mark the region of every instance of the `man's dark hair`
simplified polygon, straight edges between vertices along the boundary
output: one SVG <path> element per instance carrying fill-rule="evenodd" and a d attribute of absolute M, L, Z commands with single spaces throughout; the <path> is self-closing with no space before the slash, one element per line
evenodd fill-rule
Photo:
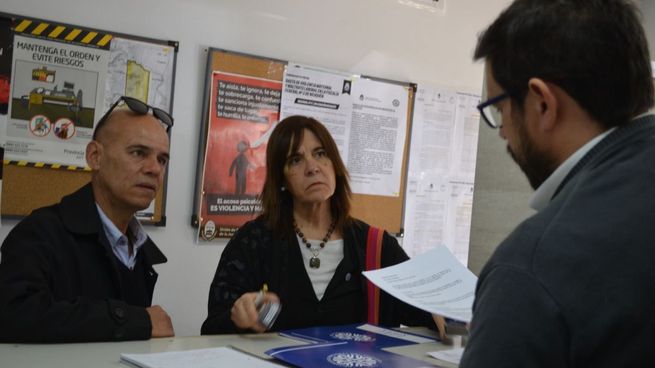
<path fill-rule="evenodd" d="M 640 20 L 640 12 L 630 0 L 516 0 L 481 34 L 474 55 L 474 59 L 485 58 L 497 83 L 512 96 L 513 104 L 521 109 L 525 98 L 529 79 L 535 77 L 555 84 L 564 90 L 599 123 L 608 128 L 626 123 L 631 118 L 648 110 L 653 105 L 654 95 L 650 61 L 647 41 Z"/>

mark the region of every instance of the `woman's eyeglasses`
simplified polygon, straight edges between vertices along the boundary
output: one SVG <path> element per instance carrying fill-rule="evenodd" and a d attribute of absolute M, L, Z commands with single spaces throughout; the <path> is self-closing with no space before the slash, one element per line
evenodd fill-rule
<path fill-rule="evenodd" d="M 165 111 L 161 109 L 153 107 L 135 98 L 126 96 L 122 96 L 116 100 L 116 101 L 100 119 L 96 125 L 93 136 L 94 141 L 96 138 L 96 133 L 99 129 L 106 121 L 116 107 L 122 103 L 123 103 L 133 112 L 140 115 L 147 115 L 152 109 L 152 115 L 162 123 L 167 133 L 173 125 L 173 117 Z"/>

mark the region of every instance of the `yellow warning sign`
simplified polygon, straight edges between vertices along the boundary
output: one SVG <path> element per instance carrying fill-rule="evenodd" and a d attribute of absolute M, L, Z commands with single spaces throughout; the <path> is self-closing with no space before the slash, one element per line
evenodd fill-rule
<path fill-rule="evenodd" d="M 111 34 L 106 34 L 95 31 L 86 30 L 82 28 L 49 23 L 45 22 L 35 21 L 28 19 L 23 19 L 18 21 L 14 31 L 16 33 L 20 33 L 49 39 L 53 39 L 86 46 L 93 46 L 104 49 L 109 49 L 110 42 L 113 37 Z"/>
<path fill-rule="evenodd" d="M 40 168 L 57 169 L 73 171 L 85 171 L 89 172 L 92 170 L 88 167 L 84 166 L 67 165 L 55 164 L 51 164 L 40 162 L 17 161 L 11 160 L 3 160 L 4 165 L 15 165 L 21 167 L 31 167 Z"/>

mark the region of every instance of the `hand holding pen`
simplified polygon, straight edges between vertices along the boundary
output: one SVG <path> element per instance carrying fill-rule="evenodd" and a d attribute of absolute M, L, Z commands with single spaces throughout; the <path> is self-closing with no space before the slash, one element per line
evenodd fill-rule
<path fill-rule="evenodd" d="M 278 296 L 274 292 L 269 292 L 266 284 L 264 284 L 259 292 L 253 292 L 245 293 L 236 300 L 231 310 L 231 318 L 237 327 L 244 329 L 249 329 L 258 332 L 265 332 L 268 328 L 262 324 L 259 317 L 260 308 L 268 303 L 273 303 L 279 305 L 280 301 Z"/>

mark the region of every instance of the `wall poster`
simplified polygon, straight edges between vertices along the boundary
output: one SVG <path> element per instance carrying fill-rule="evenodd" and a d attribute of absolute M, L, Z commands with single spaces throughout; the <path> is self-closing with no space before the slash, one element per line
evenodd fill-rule
<path fill-rule="evenodd" d="M 79 169 L 86 168 L 85 149 L 91 138 L 95 124 L 113 102 L 121 95 L 130 96 L 167 111 L 171 110 L 176 45 L 138 40 L 78 27 L 24 18 L 0 18 L 0 34 L 4 35 L 9 24 L 9 43 L 3 35 L 0 40 L 3 53 L 0 65 L 0 115 L 3 110 L 3 93 L 5 84 L 10 85 L 6 100 L 7 111 L 6 123 L 1 129 L 6 138 L 6 158 L 10 161 L 63 165 Z M 10 46 L 12 52 L 5 57 L 4 50 Z M 10 69 L 7 75 L 7 63 Z"/>
<path fill-rule="evenodd" d="M 76 189 L 91 171 L 86 165 L 85 152 L 97 122 L 118 97 L 123 95 L 136 98 L 150 105 L 172 113 L 176 58 L 178 42 L 151 39 L 0 12 L 0 149 L 4 149 L 4 177 L 2 215 L 25 216 L 34 209 L 53 202 Z M 137 213 L 138 218 L 148 223 L 165 226 L 165 185 L 149 208 Z M 40 193 L 28 197 L 22 196 L 26 192 Z M 42 181 L 49 182 L 44 191 Z"/>
<path fill-rule="evenodd" d="M 296 63 L 290 63 L 285 70 L 281 107 L 281 119 L 296 114 L 310 116 L 323 123 L 332 135 L 350 175 L 350 182 L 353 193 L 360 194 L 399 197 L 407 126 L 408 94 L 406 85 L 390 83 Z"/>
<path fill-rule="evenodd" d="M 478 135 L 480 116 L 476 107 L 480 100 L 480 96 L 472 94 L 428 86 L 419 86 L 416 98 L 412 131 L 412 143 L 410 147 L 410 161 L 408 171 L 408 182 L 405 206 L 405 235 L 403 241 L 403 248 L 410 257 L 424 253 L 441 245 L 445 245 L 462 264 L 466 265 L 468 260 Z"/>
<path fill-rule="evenodd" d="M 205 157 L 203 170 L 200 235 L 202 239 L 211 240 L 216 237 L 221 238 L 229 238 L 244 222 L 254 218 L 261 212 L 258 196 L 262 189 L 266 174 L 265 170 L 266 144 L 268 136 L 279 118 L 279 109 L 282 83 L 278 81 L 214 71 L 211 76 L 211 85 L 209 109 L 209 122 Z"/>

